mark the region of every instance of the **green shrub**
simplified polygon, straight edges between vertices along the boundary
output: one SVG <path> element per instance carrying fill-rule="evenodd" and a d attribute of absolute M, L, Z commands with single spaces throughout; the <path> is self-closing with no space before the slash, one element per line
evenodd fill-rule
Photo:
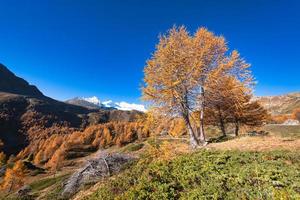
<path fill-rule="evenodd" d="M 86 199 L 89 199 L 167 199 L 300 199 L 300 155 L 296 152 L 286 152 L 282 151 L 266 152 L 259 153 L 255 152 L 215 151 L 202 150 L 195 153 L 181 156 L 169 161 L 156 160 L 150 161 L 141 160 L 134 166 L 119 175 L 108 180 L 93 194 Z"/>

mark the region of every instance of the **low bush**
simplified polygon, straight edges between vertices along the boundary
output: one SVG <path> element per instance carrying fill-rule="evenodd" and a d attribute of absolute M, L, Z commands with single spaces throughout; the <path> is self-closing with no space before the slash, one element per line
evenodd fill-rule
<path fill-rule="evenodd" d="M 180 156 L 173 159 L 161 159 L 148 156 L 142 159 L 135 165 L 123 173 L 104 182 L 97 191 L 85 199 L 91 200 L 98 199 L 176 199 L 300 199 L 300 155 L 296 152 L 246 152 L 224 151 L 214 151 L 202 150 L 195 153 Z"/>

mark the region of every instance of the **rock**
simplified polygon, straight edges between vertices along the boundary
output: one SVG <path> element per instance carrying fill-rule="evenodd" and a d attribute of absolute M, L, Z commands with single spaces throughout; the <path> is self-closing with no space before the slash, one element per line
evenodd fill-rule
<path fill-rule="evenodd" d="M 80 188 L 82 186 L 88 183 L 95 182 L 105 177 L 109 177 L 109 176 L 122 170 L 123 166 L 130 161 L 134 160 L 134 158 L 125 154 L 113 153 L 115 154 L 110 154 L 105 151 L 98 154 L 95 159 L 89 160 L 85 166 L 73 174 L 67 181 L 64 187 L 62 194 L 63 197 L 68 198 L 75 194 Z"/>
<path fill-rule="evenodd" d="M 265 131 L 250 131 L 249 133 L 248 131 L 248 136 L 265 136 L 269 134 L 269 132 Z"/>
<path fill-rule="evenodd" d="M 160 132 L 160 136 L 165 136 L 169 135 L 168 132 L 169 131 L 164 130 Z"/>
<path fill-rule="evenodd" d="M 18 190 L 16 194 L 17 194 L 18 199 L 22 199 L 27 200 L 33 199 L 31 195 L 30 196 L 31 189 L 29 185 L 26 185 L 24 186 Z"/>
<path fill-rule="evenodd" d="M 283 124 L 284 125 L 300 125 L 300 122 L 297 120 L 290 119 L 286 120 Z"/>
<path fill-rule="evenodd" d="M 0 177 L 4 176 L 5 172 L 6 172 L 7 166 L 5 165 L 1 167 L 0 168 Z"/>

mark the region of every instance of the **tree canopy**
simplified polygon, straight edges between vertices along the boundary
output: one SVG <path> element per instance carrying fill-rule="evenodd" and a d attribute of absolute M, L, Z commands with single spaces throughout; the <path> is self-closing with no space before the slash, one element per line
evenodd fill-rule
<path fill-rule="evenodd" d="M 183 25 L 179 27 L 174 26 L 164 35 L 160 36 L 159 42 L 151 58 L 148 60 L 144 69 L 144 79 L 143 96 L 144 100 L 148 101 L 158 110 L 166 115 L 174 117 L 182 117 L 189 133 L 191 146 L 195 147 L 201 144 L 205 144 L 205 139 L 204 126 L 206 109 L 214 110 L 221 106 L 223 111 L 236 111 L 235 114 L 240 114 L 244 109 L 248 109 L 244 105 L 251 101 L 251 89 L 254 83 L 253 77 L 249 69 L 250 65 L 244 61 L 236 50 L 230 51 L 223 36 L 218 36 L 204 28 L 198 29 L 195 34 L 190 34 Z M 192 115 L 198 111 L 199 115 Z M 231 122 L 234 116 L 230 116 Z"/>

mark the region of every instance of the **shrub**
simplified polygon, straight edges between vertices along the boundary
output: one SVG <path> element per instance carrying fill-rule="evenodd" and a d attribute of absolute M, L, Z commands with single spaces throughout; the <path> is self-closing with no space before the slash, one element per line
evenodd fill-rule
<path fill-rule="evenodd" d="M 300 178 L 299 176 L 300 164 L 300 156 L 295 152 L 245 152 L 223 151 L 212 151 L 202 150 L 195 153 L 181 156 L 170 160 L 159 159 L 141 160 L 135 165 L 123 173 L 104 182 L 97 191 L 87 198 L 91 200 L 96 199 L 199 199 L 299 199 Z"/>

